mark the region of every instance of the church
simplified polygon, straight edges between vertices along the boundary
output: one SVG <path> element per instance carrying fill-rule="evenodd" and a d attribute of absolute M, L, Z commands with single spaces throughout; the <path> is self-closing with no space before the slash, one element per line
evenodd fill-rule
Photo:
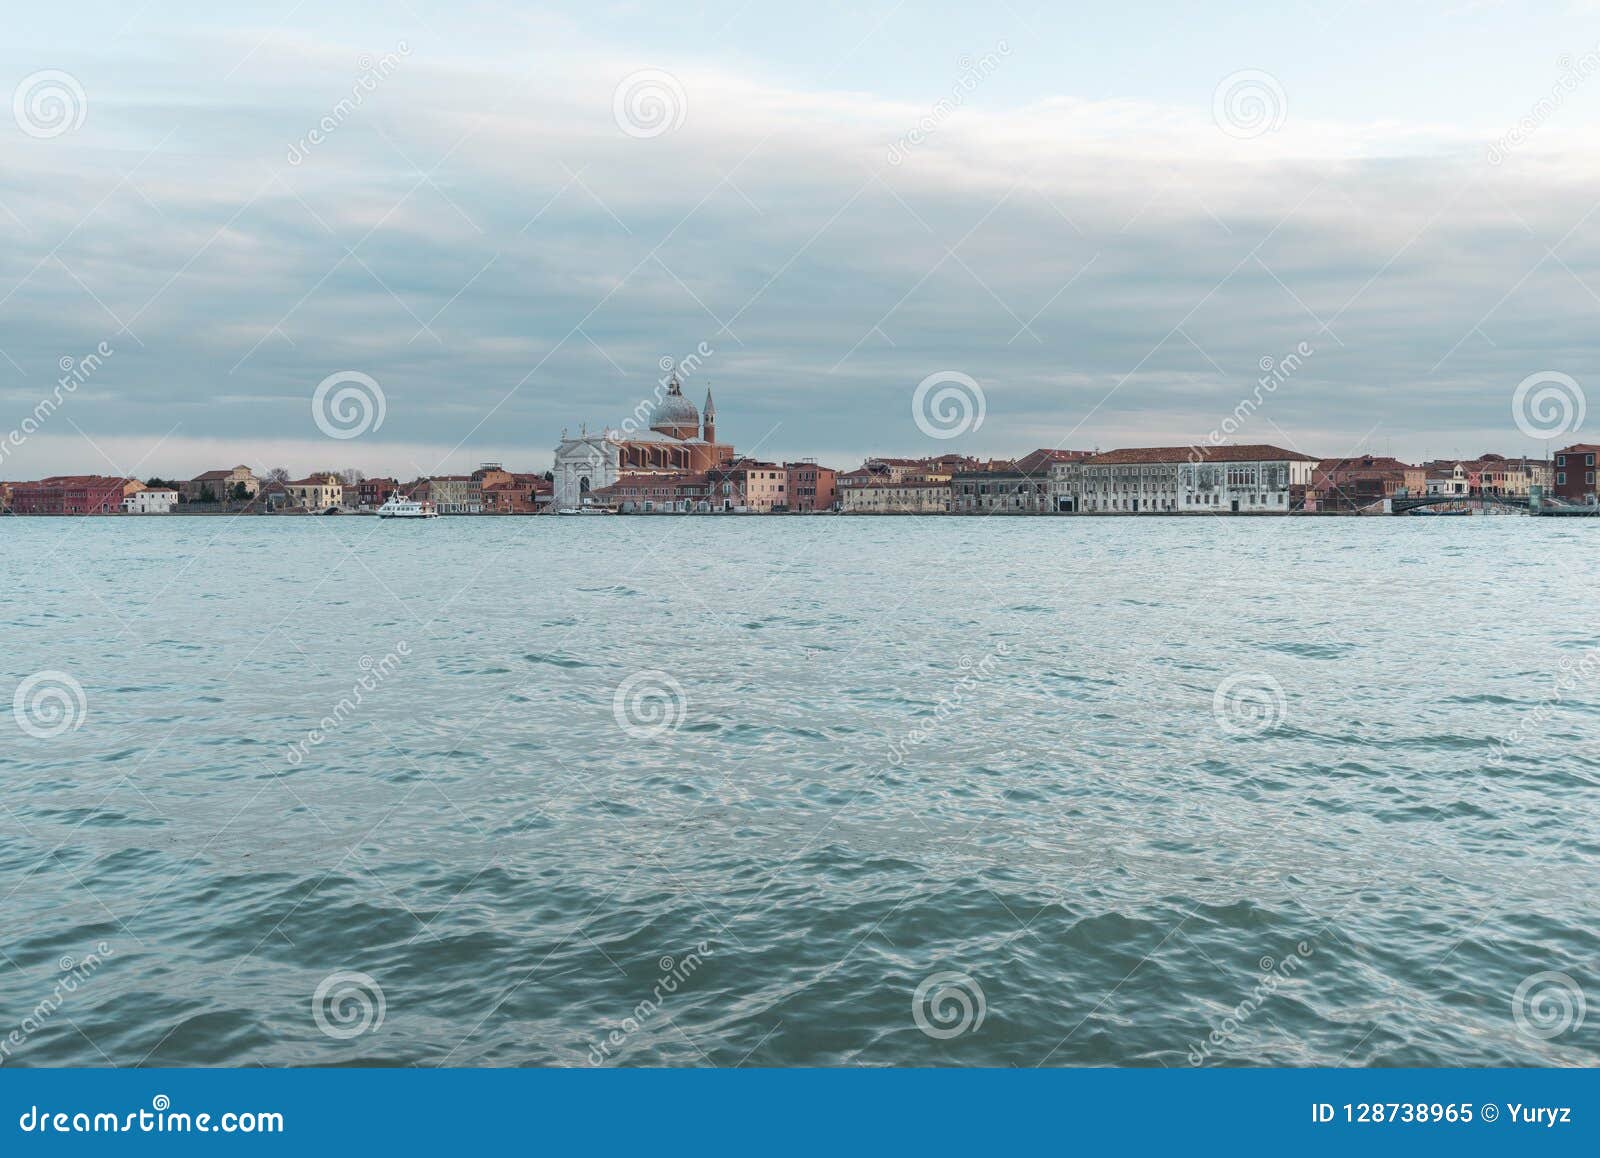
<path fill-rule="evenodd" d="M 597 436 L 588 435 L 585 428 L 576 439 L 564 435 L 554 454 L 554 505 L 558 510 L 581 509 L 589 492 L 614 485 L 622 474 L 702 472 L 730 463 L 736 456 L 734 446 L 716 441 L 715 404 L 708 388 L 703 414 L 683 395 L 680 381 L 675 374 L 667 382 L 666 391 L 652 411 L 648 436 L 629 436 L 612 428 Z"/>

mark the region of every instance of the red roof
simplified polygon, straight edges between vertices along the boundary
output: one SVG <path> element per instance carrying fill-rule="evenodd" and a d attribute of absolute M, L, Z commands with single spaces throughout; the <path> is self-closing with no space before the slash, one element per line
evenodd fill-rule
<path fill-rule="evenodd" d="M 1049 468 L 1052 464 L 1084 460 L 1091 457 L 1094 452 L 1051 449 L 1040 448 L 1015 461 L 1013 469 L 1030 475 Z"/>
<path fill-rule="evenodd" d="M 1318 462 L 1314 457 L 1266 444 L 1133 448 L 1117 449 L 1080 460 L 1090 465 L 1156 464 L 1207 461 L 1216 463 L 1282 461 Z"/>

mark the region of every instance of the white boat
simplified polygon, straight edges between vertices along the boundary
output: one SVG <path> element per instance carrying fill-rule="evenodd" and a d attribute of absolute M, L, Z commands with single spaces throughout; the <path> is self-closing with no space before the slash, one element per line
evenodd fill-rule
<path fill-rule="evenodd" d="M 418 501 L 395 494 L 379 507 L 377 512 L 380 518 L 435 518 L 440 516 L 432 501 Z"/>

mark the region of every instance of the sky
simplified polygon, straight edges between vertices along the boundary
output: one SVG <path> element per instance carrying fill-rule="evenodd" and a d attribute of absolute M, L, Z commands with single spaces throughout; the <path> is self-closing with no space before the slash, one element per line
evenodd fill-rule
<path fill-rule="evenodd" d="M 761 457 L 853 465 L 869 454 L 1014 456 L 1034 449 L 1267 441 L 1326 458 L 1367 451 L 1410 458 L 1536 453 L 1597 434 L 1583 423 L 1600 319 L 1600 9 L 1591 4 L 1339 3 L 1263 6 L 853 3 L 771 4 L 199 3 L 125 2 L 8 12 L 0 69 L 0 255 L 0 479 L 79 471 L 178 478 L 221 466 L 349 468 L 396 476 L 465 471 L 486 460 L 543 471 L 562 432 L 616 426 L 657 391 L 664 358 L 679 360 L 693 401 L 715 389 L 720 438 Z M 1554 381 L 1554 412 L 1527 408 Z"/>

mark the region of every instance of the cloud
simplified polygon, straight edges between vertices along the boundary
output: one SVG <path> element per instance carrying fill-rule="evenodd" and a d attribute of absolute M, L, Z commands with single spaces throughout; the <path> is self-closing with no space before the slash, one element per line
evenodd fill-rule
<path fill-rule="evenodd" d="M 1511 423 L 1510 390 L 1535 369 L 1583 373 L 1592 360 L 1600 285 L 1590 193 L 1595 165 L 1556 116 L 1496 166 L 1485 149 L 1504 129 L 1316 122 L 1288 111 L 1279 129 L 1245 140 L 1219 130 L 1211 109 L 1060 97 L 1013 109 L 904 103 L 857 92 L 797 91 L 712 63 L 673 61 L 684 104 L 678 127 L 645 139 L 619 129 L 612 96 L 623 77 L 660 63 L 574 47 L 516 67 L 409 51 L 355 103 L 351 96 L 396 43 L 351 48 L 276 32 L 236 36 L 193 53 L 232 78 L 202 83 L 180 60 L 125 60 L 84 81 L 91 113 L 79 132 L 9 147 L 0 204 L 13 243 L 0 251 L 0 428 L 55 382 L 57 362 L 109 340 L 118 354 L 13 469 L 98 469 L 102 464 L 65 421 L 132 461 L 178 427 L 143 473 L 185 472 L 236 460 L 306 470 L 336 461 L 390 474 L 496 459 L 543 469 L 562 428 L 618 422 L 655 383 L 658 358 L 712 346 L 694 388 L 715 385 L 723 436 L 775 456 L 934 450 L 909 413 L 913 386 L 933 370 L 958 369 L 984 384 L 988 419 L 953 447 L 984 454 L 1194 440 L 1215 427 L 1257 380 L 1259 362 L 1311 342 L 1317 354 L 1238 434 L 1343 455 L 1364 437 L 1410 455 L 1529 448 Z M 388 398 L 385 426 L 360 440 L 320 447 L 308 403 L 318 381 L 343 368 L 372 374 Z M 331 118 L 320 143 L 299 144 Z"/>

